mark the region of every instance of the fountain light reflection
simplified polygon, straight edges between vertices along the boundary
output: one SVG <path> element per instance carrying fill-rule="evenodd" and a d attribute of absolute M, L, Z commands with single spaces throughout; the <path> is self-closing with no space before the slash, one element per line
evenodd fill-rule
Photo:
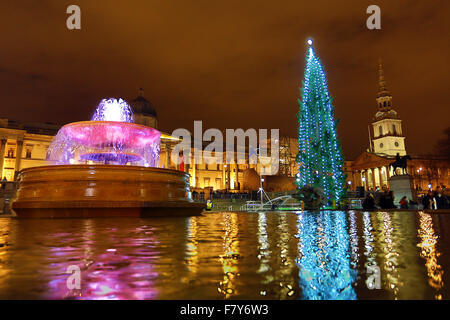
<path fill-rule="evenodd" d="M 394 299 L 398 299 L 399 288 L 401 284 L 399 280 L 399 275 L 397 270 L 399 253 L 394 242 L 394 236 L 393 234 L 394 230 L 391 218 L 390 213 L 386 212 L 378 212 L 378 219 L 381 223 L 381 231 L 379 239 L 380 241 L 380 248 L 383 254 L 384 258 L 383 270 L 382 274 L 385 274 L 387 288 L 392 291 L 394 295 Z"/>
<path fill-rule="evenodd" d="M 219 282 L 218 292 L 224 295 L 227 299 L 239 293 L 236 291 L 235 278 L 239 276 L 238 269 L 238 259 L 240 258 L 239 249 L 239 241 L 237 236 L 239 232 L 237 213 L 225 213 L 224 218 L 223 250 L 224 254 L 220 256 L 220 260 L 223 270 L 223 280 Z"/>
<path fill-rule="evenodd" d="M 377 267 L 376 255 L 373 244 L 374 242 L 373 229 L 371 221 L 369 212 L 363 212 L 363 222 L 364 228 L 363 232 L 364 246 L 364 256 L 366 257 L 366 261 L 364 265 L 365 266 L 365 270 L 369 270 L 369 267 Z M 369 278 L 366 281 L 367 287 L 371 289 L 373 285 Z"/>
<path fill-rule="evenodd" d="M 434 231 L 432 218 L 430 215 L 423 212 L 419 212 L 419 223 L 420 229 L 418 229 L 418 235 L 421 241 L 417 246 L 420 248 L 420 255 L 425 261 L 425 266 L 427 270 L 428 280 L 429 285 L 436 290 L 435 298 L 441 301 L 442 297 L 440 291 L 444 286 L 443 278 L 444 272 L 443 268 L 438 262 L 438 257 L 440 256 L 440 252 L 436 248 L 439 237 Z"/>

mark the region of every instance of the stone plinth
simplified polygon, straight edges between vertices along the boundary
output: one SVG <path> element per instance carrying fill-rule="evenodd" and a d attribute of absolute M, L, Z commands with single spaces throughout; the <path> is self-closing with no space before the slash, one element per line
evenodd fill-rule
<path fill-rule="evenodd" d="M 402 175 L 394 175 L 389 178 L 390 189 L 394 192 L 394 203 L 399 209 L 400 207 L 399 201 L 405 196 L 407 197 L 408 201 L 412 200 L 413 201 L 417 201 L 415 196 L 413 182 L 412 177 L 407 174 Z"/>

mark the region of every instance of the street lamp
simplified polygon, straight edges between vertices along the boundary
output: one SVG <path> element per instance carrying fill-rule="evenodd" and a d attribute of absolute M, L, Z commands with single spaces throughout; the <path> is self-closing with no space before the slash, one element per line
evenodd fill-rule
<path fill-rule="evenodd" d="M 261 178 L 260 181 L 260 191 L 261 205 L 263 205 L 263 186 L 264 178 Z"/>

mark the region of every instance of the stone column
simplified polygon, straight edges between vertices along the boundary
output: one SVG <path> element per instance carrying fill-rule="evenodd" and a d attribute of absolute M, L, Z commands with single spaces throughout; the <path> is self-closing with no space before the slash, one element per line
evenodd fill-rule
<path fill-rule="evenodd" d="M 227 175 L 226 174 L 226 169 L 228 169 L 224 166 L 228 165 L 224 162 L 223 164 L 222 162 L 222 189 L 226 189 L 227 185 L 226 184 Z"/>
<path fill-rule="evenodd" d="M 231 175 L 231 164 L 227 164 L 227 170 L 226 174 L 227 178 L 227 189 L 229 190 L 231 186 L 231 179 L 230 181 Z"/>
<path fill-rule="evenodd" d="M 231 179 L 232 181 L 231 176 L 232 178 L 234 174 L 234 182 L 233 189 L 236 189 L 236 178 L 235 174 L 236 170 L 236 163 L 232 163 L 234 164 L 230 165 L 230 189 L 231 187 Z"/>
<path fill-rule="evenodd" d="M 0 155 L 0 175 L 3 175 L 3 170 L 4 160 L 5 150 L 7 139 L 3 138 L 2 140 L 1 138 Z M 3 176 L 0 176 L 0 180 L 3 179 Z"/>
<path fill-rule="evenodd" d="M 354 171 L 355 172 L 352 172 L 353 181 L 352 183 L 355 190 L 358 185 L 358 171 Z"/>
<path fill-rule="evenodd" d="M 22 157 L 23 145 L 23 141 L 21 140 L 17 140 L 16 160 L 15 163 L 15 180 L 20 170 L 21 161 Z"/>
<path fill-rule="evenodd" d="M 195 189 L 196 185 L 196 178 L 197 180 L 196 174 L 196 170 L 195 157 L 192 155 L 191 161 L 192 165 L 192 178 L 193 186 Z"/>
<path fill-rule="evenodd" d="M 365 170 L 364 171 L 364 175 L 365 181 L 364 186 L 366 191 L 367 190 L 368 192 L 369 188 L 368 172 L 368 169 L 367 169 Z"/>
<path fill-rule="evenodd" d="M 356 178 L 355 178 L 356 176 L 354 171 L 353 170 L 351 174 L 352 180 L 351 178 L 352 186 L 351 184 L 350 189 L 354 191 L 355 189 L 356 191 Z"/>
<path fill-rule="evenodd" d="M 170 167 L 170 147 L 169 143 L 166 143 L 165 148 L 166 164 L 166 169 L 169 169 Z"/>
<path fill-rule="evenodd" d="M 376 185 L 375 172 L 375 168 L 373 168 L 371 169 L 372 175 L 372 186 L 374 192 L 376 189 Z"/>
<path fill-rule="evenodd" d="M 383 186 L 383 182 L 382 171 L 382 167 L 379 167 L 378 170 L 379 175 L 380 189 L 381 190 Z"/>
<path fill-rule="evenodd" d="M 234 189 L 238 189 L 240 192 L 239 176 L 239 165 L 236 161 L 236 180 L 235 185 L 236 183 L 236 188 Z"/>

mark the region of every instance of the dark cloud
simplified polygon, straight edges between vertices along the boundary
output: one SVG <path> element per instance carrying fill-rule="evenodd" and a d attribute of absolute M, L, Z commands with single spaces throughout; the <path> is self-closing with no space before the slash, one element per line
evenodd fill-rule
<path fill-rule="evenodd" d="M 283 134 L 296 135 L 299 87 L 302 81 L 307 37 L 314 37 L 316 51 L 324 64 L 334 102 L 336 116 L 340 118 L 339 132 L 347 158 L 354 158 L 368 146 L 367 127 L 376 111 L 375 97 L 377 89 L 377 58 L 383 58 L 388 86 L 394 96 L 394 105 L 404 121 L 408 153 L 421 153 L 431 151 L 436 137 L 448 126 L 448 59 L 449 51 L 447 14 L 450 6 L 448 1 L 238 1 L 201 0 L 189 1 L 147 0 L 135 1 L 75 1 L 82 9 L 82 31 L 68 31 L 65 25 L 67 6 L 75 3 L 66 1 L 4 1 L 0 4 L 2 39 L 0 54 L 0 94 L 2 98 L 2 116 L 16 119 L 65 123 L 89 118 L 100 99 L 113 96 L 134 99 L 139 87 L 144 87 L 146 97 L 155 103 L 162 131 L 170 131 L 179 127 L 192 128 L 193 120 L 204 119 L 204 127 L 231 128 L 280 128 Z M 380 4 L 382 15 L 382 30 L 369 31 L 365 26 L 367 5 Z"/>

